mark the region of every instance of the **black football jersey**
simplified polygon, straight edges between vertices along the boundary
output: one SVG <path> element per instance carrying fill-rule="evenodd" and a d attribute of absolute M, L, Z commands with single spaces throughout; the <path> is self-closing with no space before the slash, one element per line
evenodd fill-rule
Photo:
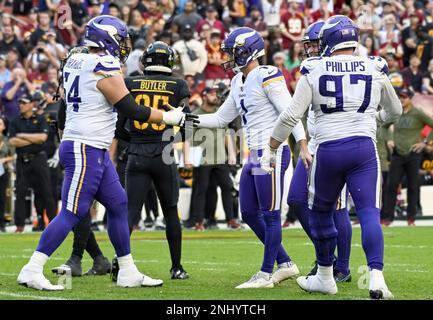
<path fill-rule="evenodd" d="M 189 90 L 186 82 L 181 79 L 159 73 L 150 74 L 127 78 L 125 81 L 127 87 L 138 105 L 144 105 L 164 111 L 168 111 L 163 108 L 164 105 L 169 104 L 174 107 L 178 107 L 182 100 L 190 96 Z M 150 124 L 145 122 L 141 122 L 129 119 L 130 143 L 161 143 L 163 134 L 167 130 L 173 130 L 173 127 L 162 124 Z"/>

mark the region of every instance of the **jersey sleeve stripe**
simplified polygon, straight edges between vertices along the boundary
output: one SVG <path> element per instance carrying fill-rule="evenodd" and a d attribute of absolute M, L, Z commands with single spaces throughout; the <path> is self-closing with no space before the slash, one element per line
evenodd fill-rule
<path fill-rule="evenodd" d="M 278 76 L 280 77 L 273 78 L 268 80 L 262 84 L 262 86 L 263 88 L 272 83 L 276 81 L 285 81 L 284 77 L 282 76 Z"/>
<path fill-rule="evenodd" d="M 263 79 L 263 83 L 264 83 L 269 80 L 277 77 L 283 76 L 283 75 L 282 71 L 278 69 L 278 71 L 274 74 L 271 75 L 264 78 Z"/>
<path fill-rule="evenodd" d="M 99 62 L 95 67 L 93 71 L 96 73 L 97 73 L 101 71 L 105 72 L 120 71 L 120 69 L 117 65 L 117 67 L 109 67 L 105 66 Z"/>
<path fill-rule="evenodd" d="M 121 74 L 123 73 L 119 70 L 115 70 L 117 71 L 102 71 L 94 72 L 98 75 L 114 75 Z"/>

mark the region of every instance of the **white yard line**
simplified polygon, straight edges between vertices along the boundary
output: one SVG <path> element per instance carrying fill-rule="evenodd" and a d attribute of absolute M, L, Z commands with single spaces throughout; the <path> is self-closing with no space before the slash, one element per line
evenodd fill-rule
<path fill-rule="evenodd" d="M 27 298 L 41 300 L 69 300 L 69 299 L 58 297 L 42 296 L 30 295 L 14 293 L 12 292 L 0 291 L 0 296 L 4 296 L 20 298 Z"/>

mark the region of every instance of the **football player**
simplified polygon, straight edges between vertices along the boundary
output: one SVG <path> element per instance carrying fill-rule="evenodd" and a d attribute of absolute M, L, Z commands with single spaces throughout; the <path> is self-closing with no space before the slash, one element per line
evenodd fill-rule
<path fill-rule="evenodd" d="M 337 231 L 333 217 L 334 206 L 345 184 L 353 199 L 362 230 L 362 242 L 370 272 L 369 292 L 371 298 L 376 299 L 393 297 L 386 284 L 382 273 L 383 267 L 384 239 L 380 223 L 380 165 L 376 149 L 376 122 L 383 123 L 397 121 L 402 113 L 402 106 L 386 74 L 387 70 L 387 63 L 381 57 L 357 57 L 353 54 L 358 44 L 359 30 L 352 20 L 344 16 L 335 16 L 327 20 L 320 33 L 320 47 L 321 57 L 314 57 L 303 61 L 301 65 L 302 76 L 297 84 L 296 91 L 288 109 L 283 112 L 278 119 L 261 161 L 261 166 L 265 171 L 273 172 L 272 164 L 277 157 L 280 144 L 286 140 L 288 135 L 311 104 L 314 112 L 316 129 L 315 136 L 317 146 L 309 177 L 309 223 L 316 251 L 318 266 L 317 275 L 297 278 L 298 285 L 305 291 L 329 294 L 336 294 L 338 290 L 333 275 L 333 255 L 337 241 Z M 379 103 L 383 109 L 377 113 Z"/>
<path fill-rule="evenodd" d="M 181 261 L 182 231 L 178 214 L 179 182 L 177 167 L 175 162 L 167 163 L 172 158 L 164 159 L 165 155 L 173 153 L 173 142 L 169 139 L 175 135 L 173 126 L 162 124 L 153 124 L 146 122 L 142 122 L 120 116 L 119 126 L 128 125 L 130 138 L 128 153 L 128 162 L 126 168 L 126 189 L 128 200 L 128 207 L 131 233 L 134 217 L 140 216 L 145 198 L 153 184 L 159 198 L 166 224 L 166 237 L 168 242 L 172 264 L 170 271 L 172 279 L 188 279 L 188 273 L 182 268 Z M 183 105 L 187 107 L 190 94 L 188 86 L 184 80 L 176 78 L 171 75 L 175 62 L 175 54 L 172 48 L 163 42 L 157 41 L 149 45 L 141 57 L 140 61 L 144 71 L 144 75 L 129 78 L 125 80 L 126 86 L 133 96 L 137 104 L 143 101 L 157 109 L 162 109 L 166 105 Z M 114 267 L 112 275 L 116 278 L 116 271 Z M 181 128 L 181 133 L 185 138 L 185 132 Z M 114 261 L 113 266 L 118 265 Z"/>
<path fill-rule="evenodd" d="M 351 245 L 352 229 L 350 220 L 346 204 L 347 202 L 347 196 L 346 187 L 344 187 L 338 199 L 334 213 L 334 221 L 338 232 L 337 245 L 338 255 L 335 259 L 334 277 L 337 282 L 351 282 L 351 277 L 349 266 L 349 261 Z M 291 180 L 288 198 L 288 204 L 293 208 L 296 215 L 307 235 L 313 241 L 309 225 L 308 194 L 308 173 L 307 173 L 309 158 L 305 166 L 303 161 L 298 161 Z M 312 24 L 306 30 L 305 35 L 302 41 L 305 51 L 305 56 L 310 57 L 317 56 L 319 52 L 319 34 L 324 22 L 320 21 Z M 314 112 L 311 107 L 308 112 L 307 123 L 307 130 L 310 137 L 308 144 L 308 150 L 311 155 L 315 155 L 316 144 L 315 135 Z M 317 262 L 314 267 L 308 275 L 314 275 L 317 270 Z M 304 160 L 310 156 L 300 153 Z"/>
<path fill-rule="evenodd" d="M 222 64 L 226 71 L 234 69 L 237 73 L 231 82 L 231 91 L 227 98 L 215 114 L 199 115 L 201 127 L 214 128 L 224 128 L 240 114 L 250 153 L 248 162 L 243 166 L 240 182 L 240 208 L 242 216 L 242 220 L 248 224 L 265 246 L 263 262 L 259 272 L 246 282 L 237 286 L 238 289 L 251 288 L 272 288 L 274 284 L 295 276 L 299 273 L 297 266 L 293 263 L 281 244 L 282 238 L 281 218 L 280 211 L 284 182 L 284 175 L 290 160 L 290 151 L 286 141 L 278 150 L 277 161 L 275 171 L 270 176 L 260 169 L 259 159 L 269 139 L 272 128 L 279 115 L 288 105 L 291 99 L 282 72 L 274 66 L 260 66 L 258 58 L 265 54 L 264 41 L 258 32 L 250 28 L 242 27 L 231 32 L 221 47 L 232 59 Z M 294 131 L 297 142 L 302 140 L 303 148 L 307 148 L 305 132 L 301 122 Z M 272 274 L 276 260 L 278 265 L 277 270 Z"/>
<path fill-rule="evenodd" d="M 119 178 L 109 157 L 108 149 L 113 139 L 117 117 L 116 110 L 126 116 L 139 121 L 169 125 L 184 125 L 185 121 L 194 118 L 182 112 L 182 108 L 177 108 L 166 113 L 148 106 L 138 106 L 126 87 L 121 72 L 121 63 L 125 62 L 131 49 L 126 23 L 117 18 L 105 14 L 89 20 L 86 27 L 84 44 L 89 47 L 89 53 L 78 53 L 70 56 L 63 69 L 63 84 L 67 106 L 65 129 L 59 151 L 61 163 L 65 171 L 62 193 L 62 209 L 42 234 L 38 245 L 30 260 L 22 269 L 17 280 L 19 284 L 39 290 L 64 290 L 63 285 L 54 285 L 43 275 L 43 268 L 50 256 L 64 240 L 72 228 L 87 214 L 94 198 L 108 209 L 108 234 L 117 254 L 120 268 L 116 284 L 121 287 L 161 286 L 164 281 L 150 278 L 138 271 L 131 254 L 127 212 L 127 199 L 126 194 L 120 183 Z"/>

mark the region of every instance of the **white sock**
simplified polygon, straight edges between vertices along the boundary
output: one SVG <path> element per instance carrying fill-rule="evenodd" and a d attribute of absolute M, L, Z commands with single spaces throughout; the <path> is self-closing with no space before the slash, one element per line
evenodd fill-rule
<path fill-rule="evenodd" d="M 128 254 L 128 255 L 120 257 L 118 257 L 119 267 L 121 269 L 125 269 L 135 265 L 131 254 Z"/>
<path fill-rule="evenodd" d="M 45 254 L 41 252 L 35 251 L 31 257 L 29 263 L 40 267 L 43 268 L 47 261 L 48 261 L 49 257 Z"/>
<path fill-rule="evenodd" d="M 317 274 L 320 279 L 325 280 L 333 279 L 333 267 L 331 266 L 327 267 L 323 266 L 321 266 L 319 264 Z"/>

